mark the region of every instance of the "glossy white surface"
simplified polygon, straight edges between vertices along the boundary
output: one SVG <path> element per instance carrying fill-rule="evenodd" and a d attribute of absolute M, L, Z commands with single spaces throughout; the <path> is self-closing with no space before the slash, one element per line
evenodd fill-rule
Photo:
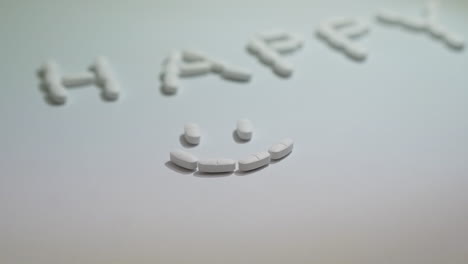
<path fill-rule="evenodd" d="M 130 263 L 251 264 L 301 263 L 340 264 L 441 264 L 466 264 L 468 257 L 468 117 L 468 51 L 454 51 L 427 34 L 418 34 L 372 22 L 372 32 L 359 41 L 372 52 L 366 62 L 356 63 L 318 40 L 314 34 L 316 25 L 324 18 L 339 15 L 371 18 L 380 7 L 388 7 L 408 15 L 416 15 L 423 5 L 421 1 L 396 0 L 324 1 L 297 0 L 268 2 L 253 0 L 225 1 L 205 0 L 194 2 L 171 0 L 101 1 L 3 0 L 0 4 L 1 59 L 0 77 L 0 264 L 126 264 Z M 54 58 L 70 72 L 80 72 L 96 55 L 107 55 L 123 87 L 119 101 L 109 103 L 98 98 L 95 87 L 72 90 L 65 106 L 51 106 L 44 101 L 35 72 L 45 59 Z M 194 48 L 252 70 L 254 75 L 249 83 L 228 82 L 213 74 L 197 78 L 181 80 L 182 89 L 174 96 L 161 95 L 158 76 L 162 62 L 174 48 Z M 285 137 L 294 138 L 295 150 L 285 159 L 249 174 L 237 173 L 215 177 L 179 171 L 169 165 L 169 151 L 181 148 L 199 157 L 228 157 L 239 159 L 268 147 Z M 305 34 L 306 40 L 303 48 L 287 58 L 295 67 L 294 75 L 287 79 L 279 78 L 245 51 L 246 43 L 255 33 L 274 26 Z M 468 37 L 468 4 L 464 1 L 445 1 L 440 9 L 441 22 Z M 180 142 L 181 127 L 188 119 L 203 124 L 203 145 L 187 150 Z M 255 137 L 250 143 L 240 144 L 232 137 L 236 119 L 245 116 L 255 122 Z"/>

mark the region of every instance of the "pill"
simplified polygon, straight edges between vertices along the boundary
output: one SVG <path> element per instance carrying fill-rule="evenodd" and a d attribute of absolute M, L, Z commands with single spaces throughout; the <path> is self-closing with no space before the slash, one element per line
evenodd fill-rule
<path fill-rule="evenodd" d="M 182 77 L 189 77 L 203 75 L 208 73 L 211 72 L 212 68 L 212 64 L 210 62 L 206 61 L 196 61 L 198 62 L 187 63 L 183 63 L 179 64 L 179 68 L 180 72 L 179 75 Z"/>
<path fill-rule="evenodd" d="M 187 123 L 184 127 L 184 137 L 186 141 L 190 144 L 194 145 L 198 145 L 200 142 L 201 134 L 201 130 L 198 124 L 194 123 Z"/>
<path fill-rule="evenodd" d="M 45 87 L 47 88 L 48 96 L 53 103 L 60 104 L 65 104 L 67 97 L 67 93 L 64 86 L 63 86 L 61 77 L 60 68 L 58 64 L 54 60 L 49 60 L 40 68 L 39 72 L 42 77 Z"/>
<path fill-rule="evenodd" d="M 269 47 L 264 46 L 260 51 L 259 50 L 258 56 L 261 62 L 267 65 L 272 66 L 278 59 L 279 61 L 279 54 L 275 51 Z"/>
<path fill-rule="evenodd" d="M 331 28 L 327 25 L 320 25 L 317 29 L 317 35 L 322 38 L 326 40 L 328 40 L 330 36 L 334 34 L 335 32 L 335 30 Z"/>
<path fill-rule="evenodd" d="M 206 60 L 206 56 L 203 54 L 193 50 L 183 50 L 182 53 L 182 59 L 187 62 L 191 62 L 200 61 Z"/>
<path fill-rule="evenodd" d="M 269 150 L 270 155 L 272 160 L 277 160 L 282 158 L 286 156 L 290 153 L 292 152 L 293 146 L 293 140 L 289 138 L 285 138 L 287 139 L 284 139 L 277 144 L 273 145 Z"/>
<path fill-rule="evenodd" d="M 345 28 L 340 31 L 341 34 L 349 38 L 355 38 L 360 37 L 366 34 L 370 31 L 370 27 L 368 23 L 363 21 L 358 21 L 357 23 L 351 26 Z"/>
<path fill-rule="evenodd" d="M 187 152 L 179 150 L 175 150 L 177 151 L 170 152 L 170 161 L 176 165 L 180 167 L 184 168 L 188 170 L 196 170 L 197 166 L 198 158 L 193 155 Z"/>
<path fill-rule="evenodd" d="M 221 72 L 221 76 L 226 79 L 231 80 L 242 82 L 246 82 L 250 80 L 252 75 L 250 71 L 233 66 L 225 66 L 223 70 Z"/>
<path fill-rule="evenodd" d="M 343 48 L 350 42 L 349 39 L 342 35 L 337 33 L 334 33 L 328 37 L 328 43 L 333 47 L 338 49 L 342 49 Z"/>
<path fill-rule="evenodd" d="M 210 63 L 211 65 L 211 70 L 216 73 L 218 73 L 222 71 L 224 67 L 224 63 L 220 60 L 214 59 L 200 52 L 193 50 L 184 50 L 182 53 L 182 57 L 184 61 L 189 62 L 198 62 L 205 61 Z"/>
<path fill-rule="evenodd" d="M 304 41 L 303 38 L 297 35 L 295 35 L 290 38 L 286 40 L 282 41 L 274 42 L 270 44 L 271 48 L 275 50 L 277 52 L 282 54 L 294 52 L 302 47 Z"/>
<path fill-rule="evenodd" d="M 288 38 L 289 35 L 285 30 L 281 29 L 269 29 L 271 30 L 264 31 L 258 34 L 258 37 L 267 42 L 279 40 L 282 40 Z"/>
<path fill-rule="evenodd" d="M 269 152 L 267 152 L 263 151 L 255 154 L 250 155 L 246 158 L 238 161 L 240 171 L 249 171 L 263 167 L 269 164 L 271 159 L 271 156 Z"/>
<path fill-rule="evenodd" d="M 199 172 L 208 173 L 222 173 L 233 172 L 236 168 L 236 161 L 231 159 L 219 158 L 221 159 L 209 159 L 201 160 L 198 162 L 198 166 Z"/>
<path fill-rule="evenodd" d="M 465 44 L 465 42 L 464 38 L 460 35 L 453 33 L 446 33 L 444 37 L 444 41 L 445 41 L 447 45 L 455 49 L 463 49 Z"/>
<path fill-rule="evenodd" d="M 257 39 L 258 38 L 254 38 L 250 40 L 247 45 L 247 50 L 252 53 L 255 54 L 259 52 L 263 47 L 264 43 L 263 40 Z"/>
<path fill-rule="evenodd" d="M 177 92 L 180 87 L 179 79 L 177 74 L 172 72 L 167 72 L 163 77 L 163 81 L 162 88 L 164 93 L 167 94 L 173 94 L 177 93 Z"/>
<path fill-rule="evenodd" d="M 279 76 L 284 77 L 288 77 L 292 75 L 294 68 L 292 64 L 284 60 L 276 60 L 273 66 L 273 71 Z"/>
<path fill-rule="evenodd" d="M 407 28 L 413 30 L 423 30 L 425 29 L 427 25 L 426 20 L 420 18 L 412 17 L 403 17 L 400 22 L 401 24 L 402 25 Z"/>
<path fill-rule="evenodd" d="M 401 22 L 402 18 L 400 15 L 390 10 L 384 9 L 382 9 L 378 11 L 377 15 L 377 19 L 381 21 L 382 22 L 393 24 L 397 24 Z"/>
<path fill-rule="evenodd" d="M 336 17 L 325 20 L 324 22 L 321 23 L 324 24 L 328 25 L 331 27 L 336 29 L 342 27 L 348 26 L 353 24 L 354 22 L 355 24 L 356 19 L 347 17 Z"/>
<path fill-rule="evenodd" d="M 432 36 L 436 38 L 443 38 L 446 34 L 447 33 L 445 29 L 438 23 L 429 21 L 427 27 L 427 29 Z"/>
<path fill-rule="evenodd" d="M 114 79 L 109 79 L 105 81 L 105 82 L 103 90 L 103 97 L 107 100 L 113 101 L 118 99 L 120 92 L 120 84 Z"/>
<path fill-rule="evenodd" d="M 62 84 L 66 87 L 70 87 L 85 86 L 90 85 L 95 83 L 95 77 L 93 73 L 89 72 L 85 72 L 81 73 L 68 75 L 63 76 L 62 79 Z"/>
<path fill-rule="evenodd" d="M 180 52 L 173 51 L 170 55 L 166 61 L 163 65 L 163 69 L 161 74 L 162 84 L 162 89 L 165 94 L 176 94 L 180 86 L 179 76 L 180 72 L 179 65 L 179 60 L 181 55 Z"/>
<path fill-rule="evenodd" d="M 437 19 L 438 15 L 438 11 L 439 5 L 438 1 L 428 1 L 424 9 L 424 16 L 427 20 L 428 21 L 435 22 Z"/>
<path fill-rule="evenodd" d="M 251 140 L 253 133 L 253 127 L 252 122 L 248 119 L 241 119 L 237 121 L 236 132 L 237 136 L 241 139 L 246 141 Z"/>
<path fill-rule="evenodd" d="M 348 43 L 344 48 L 345 51 L 348 56 L 356 60 L 363 60 L 367 58 L 368 53 L 366 49 L 362 47 L 352 43 Z"/>
<path fill-rule="evenodd" d="M 114 100 L 118 99 L 120 91 L 120 86 L 115 76 L 113 71 L 107 58 L 103 56 L 96 57 L 96 59 L 94 64 L 89 68 L 96 74 L 96 82 L 100 85 L 103 90 L 103 95 L 106 99 L 110 100 Z"/>

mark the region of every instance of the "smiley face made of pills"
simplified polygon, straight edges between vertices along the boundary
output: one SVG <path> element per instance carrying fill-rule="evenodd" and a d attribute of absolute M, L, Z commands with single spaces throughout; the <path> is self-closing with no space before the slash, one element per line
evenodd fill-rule
<path fill-rule="evenodd" d="M 279 160 L 287 156 L 292 152 L 294 144 L 293 140 L 289 138 L 286 138 L 273 145 L 266 151 L 262 151 L 249 155 L 243 159 L 238 161 L 227 158 L 219 158 L 199 159 L 194 155 L 188 152 L 180 150 L 177 150 L 170 152 L 170 161 L 177 166 L 192 171 L 196 171 L 198 168 L 198 172 L 211 174 L 222 173 L 231 173 L 236 171 L 237 166 L 239 172 L 249 172 L 269 165 L 272 160 Z M 199 125 L 195 123 L 187 123 L 184 127 L 184 134 L 183 136 L 186 142 L 192 145 L 198 145 L 200 142 L 201 134 L 201 130 Z M 251 140 L 253 133 L 253 126 L 250 120 L 246 119 L 240 119 L 237 123 L 236 133 L 239 138 L 245 141 Z"/>

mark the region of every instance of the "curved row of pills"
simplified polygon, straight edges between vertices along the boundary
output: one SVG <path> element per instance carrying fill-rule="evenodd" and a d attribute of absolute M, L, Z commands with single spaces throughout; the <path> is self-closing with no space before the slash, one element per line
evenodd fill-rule
<path fill-rule="evenodd" d="M 437 9 L 437 5 L 435 1 L 429 1 L 426 5 L 424 17 L 412 17 L 404 16 L 390 10 L 384 9 L 379 10 L 377 14 L 377 19 L 381 22 L 394 25 L 398 25 L 411 30 L 424 31 L 430 34 L 436 38 L 440 39 L 444 42 L 450 47 L 456 49 L 463 49 L 465 45 L 465 39 L 460 35 L 456 33 L 451 32 L 443 27 L 442 25 L 438 20 Z"/>
<path fill-rule="evenodd" d="M 341 50 L 350 57 L 356 60 L 363 60 L 367 58 L 368 52 L 365 48 L 358 45 L 352 42 L 350 38 L 354 38 L 362 36 L 369 32 L 370 28 L 369 24 L 363 21 L 353 18 L 345 18 L 340 17 L 336 18 L 329 19 L 321 23 L 320 24 L 317 30 L 317 34 L 331 45 L 331 46 Z"/>
<path fill-rule="evenodd" d="M 279 143 L 272 146 L 268 151 L 269 152 L 264 151 L 254 154 L 252 154 L 238 162 L 232 159 L 221 158 L 207 159 L 200 160 L 194 155 L 184 151 L 178 150 L 170 152 L 170 161 L 174 164 L 185 169 L 195 171 L 198 167 L 198 171 L 204 173 L 222 173 L 235 172 L 237 163 L 239 171 L 244 172 L 250 171 L 269 165 L 272 160 L 278 160 L 284 158 L 292 152 L 294 144 L 292 139 L 286 138 Z"/>

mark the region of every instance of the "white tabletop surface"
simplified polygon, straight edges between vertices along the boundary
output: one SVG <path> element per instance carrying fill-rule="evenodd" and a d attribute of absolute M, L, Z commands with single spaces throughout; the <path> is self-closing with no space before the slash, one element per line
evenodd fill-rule
<path fill-rule="evenodd" d="M 0 0 L 0 7 L 0 180 L 0 264 L 197 263 L 210 264 L 309 263 L 392 264 L 423 263 L 466 264 L 468 259 L 468 51 L 454 51 L 429 36 L 382 25 L 371 19 L 379 8 L 388 7 L 406 14 L 420 15 L 424 1 L 315 0 L 264 1 L 260 0 L 219 1 L 215 0 L 186 1 L 173 0 L 100 1 Z M 239 159 L 251 153 L 264 150 L 284 137 L 295 139 L 295 150 L 287 158 L 254 173 L 210 176 L 178 170 L 168 163 L 170 150 L 186 148 L 179 141 L 184 125 L 188 120 L 199 123 L 203 131 L 202 145 L 187 150 L 201 157 L 222 157 Z M 67 73 L 83 72 L 97 55 L 108 55 L 122 84 L 123 96 L 117 103 L 103 102 L 96 87 L 78 88 L 69 91 L 70 101 L 65 106 L 52 106 L 44 100 L 35 71 L 46 58 L 55 58 Z M 193 48 L 251 70 L 255 75 L 250 83 L 228 82 L 215 75 L 183 80 L 183 88 L 177 96 L 166 96 L 160 93 L 158 75 L 163 59 L 175 48 Z M 306 41 L 304 48 L 288 58 L 295 66 L 294 75 L 288 79 L 279 78 L 245 51 L 247 40 L 256 32 L 274 27 L 281 27 L 304 34 Z M 354 62 L 327 46 L 314 35 L 314 29 L 322 19 L 336 15 L 368 17 L 372 22 L 371 34 L 357 41 L 369 49 L 369 58 L 363 63 Z M 447 27 L 468 37 L 468 2 L 452 0 L 441 5 L 441 19 Z M 242 145 L 232 138 L 236 119 L 248 117 L 255 126 L 254 139 Z"/>

